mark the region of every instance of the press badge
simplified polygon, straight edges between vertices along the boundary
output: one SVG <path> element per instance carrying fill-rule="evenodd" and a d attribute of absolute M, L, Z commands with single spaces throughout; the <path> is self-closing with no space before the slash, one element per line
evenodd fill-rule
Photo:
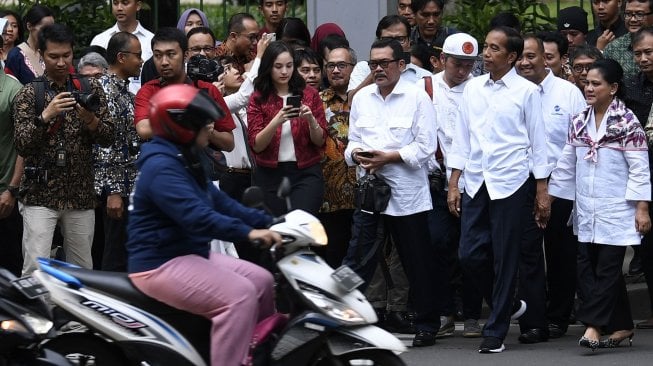
<path fill-rule="evenodd" d="M 66 155 L 66 151 L 64 146 L 62 142 L 59 142 L 57 146 L 56 153 L 56 166 L 59 167 L 65 167 L 66 165 L 66 159 L 67 159 Z"/>

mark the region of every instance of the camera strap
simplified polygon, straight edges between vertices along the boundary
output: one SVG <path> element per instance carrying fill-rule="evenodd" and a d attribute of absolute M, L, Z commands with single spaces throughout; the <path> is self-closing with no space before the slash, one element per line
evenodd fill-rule
<path fill-rule="evenodd" d="M 46 88 L 49 82 L 45 76 L 39 76 L 33 80 L 32 84 L 34 88 L 35 98 L 35 116 L 40 116 L 45 108 L 45 97 L 49 88 Z M 71 75 L 71 81 L 75 89 L 85 92 L 90 92 L 91 88 L 88 78 L 80 75 Z M 62 123 L 62 116 L 58 115 L 55 122 L 48 130 L 48 134 L 53 135 L 58 131 Z"/>

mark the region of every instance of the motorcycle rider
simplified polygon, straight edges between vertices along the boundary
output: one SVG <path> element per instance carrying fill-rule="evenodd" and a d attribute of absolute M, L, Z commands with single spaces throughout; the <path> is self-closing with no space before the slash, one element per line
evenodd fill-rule
<path fill-rule="evenodd" d="M 211 364 L 222 366 L 241 365 L 246 362 L 250 341 L 257 322 L 275 313 L 274 301 L 273 278 L 269 272 L 251 263 L 214 252 L 209 251 L 209 241 L 214 238 L 234 242 L 252 241 L 256 240 L 268 245 L 281 242 L 280 235 L 265 228 L 272 222 L 272 217 L 256 209 L 246 208 L 219 190 L 208 179 L 203 168 L 204 152 L 215 120 L 222 117 L 223 113 L 215 102 L 203 91 L 186 84 L 176 84 L 164 88 L 151 98 L 150 121 L 154 135 L 151 142 L 143 145 L 138 163 L 139 172 L 129 207 L 128 240 L 127 244 L 129 276 L 136 287 L 149 296 L 176 308 L 204 316 L 212 321 L 211 338 Z"/>

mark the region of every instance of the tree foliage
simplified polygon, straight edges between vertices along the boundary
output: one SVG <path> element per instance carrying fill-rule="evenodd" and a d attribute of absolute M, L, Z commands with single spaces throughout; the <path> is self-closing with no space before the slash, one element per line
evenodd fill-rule
<path fill-rule="evenodd" d="M 490 20 L 496 15 L 502 12 L 510 12 L 517 16 L 521 23 L 523 33 L 535 32 L 551 28 L 555 21 L 555 17 L 552 17 L 549 7 L 540 0 L 456 0 L 453 6 L 453 11 L 445 17 L 445 24 L 451 25 L 462 31 L 469 33 L 482 43 L 489 29 Z"/>

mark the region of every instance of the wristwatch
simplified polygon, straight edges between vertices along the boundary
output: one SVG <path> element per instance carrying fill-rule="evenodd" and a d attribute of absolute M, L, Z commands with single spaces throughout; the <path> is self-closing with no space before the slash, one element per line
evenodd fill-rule
<path fill-rule="evenodd" d="M 8 185 L 7 190 L 14 198 L 18 198 L 19 192 L 19 187 L 17 186 L 9 186 Z"/>

